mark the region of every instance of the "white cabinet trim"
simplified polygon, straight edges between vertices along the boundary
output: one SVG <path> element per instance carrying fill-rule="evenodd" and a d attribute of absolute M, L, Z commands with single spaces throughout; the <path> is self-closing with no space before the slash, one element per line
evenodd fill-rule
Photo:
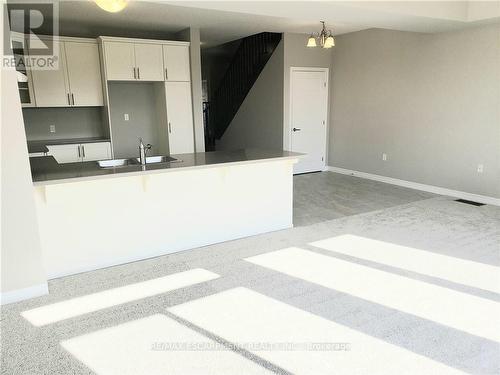
<path fill-rule="evenodd" d="M 101 36 L 97 38 L 103 42 L 109 41 L 120 42 L 134 43 L 155 44 L 170 45 L 189 46 L 191 42 L 175 41 L 162 40 L 150 39 L 139 39 L 135 38 L 115 37 Z"/>

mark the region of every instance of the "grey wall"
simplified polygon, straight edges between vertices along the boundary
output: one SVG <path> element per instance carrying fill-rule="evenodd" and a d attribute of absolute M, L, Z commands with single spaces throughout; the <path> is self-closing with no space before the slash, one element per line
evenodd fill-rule
<path fill-rule="evenodd" d="M 284 49 L 283 41 L 281 41 L 256 81 L 221 139 L 216 145 L 216 150 L 231 150 L 245 148 L 282 149 L 283 129 L 283 77 Z"/>
<path fill-rule="evenodd" d="M 153 147 L 150 154 L 159 154 L 160 145 L 165 140 L 161 140 L 159 134 L 160 130 L 155 87 L 156 83 L 146 82 L 112 82 L 108 83 L 109 89 L 111 126 L 114 154 L 114 158 L 125 158 L 138 156 L 138 138 L 142 136 L 144 143 L 151 143 Z M 125 113 L 129 114 L 129 121 L 124 120 Z"/>
<path fill-rule="evenodd" d="M 329 141 L 329 165 L 500 198 L 500 25 L 491 25 L 478 28 L 439 34 L 424 34 L 373 29 L 339 36 L 333 53 L 334 59 L 332 110 Z M 484 163 L 484 173 L 478 175 L 477 166 Z M 385 163 L 380 156 L 385 152 L 389 157 Z"/>
<path fill-rule="evenodd" d="M 107 125 L 104 124 L 102 107 L 83 107 L 79 108 L 23 108 L 23 114 L 27 139 L 30 140 L 45 140 L 67 138 L 100 137 L 107 136 Z M 56 125 L 56 133 L 50 133 L 49 128 L 50 125 Z"/>
<path fill-rule="evenodd" d="M 283 120 L 285 136 L 283 142 L 283 149 L 290 150 L 289 137 L 291 130 L 289 126 L 290 100 L 290 67 L 305 67 L 328 68 L 331 76 L 332 68 L 332 49 L 312 48 L 306 47 L 307 40 L 310 35 L 290 33 L 284 33 L 284 104 L 283 106 L 284 116 Z M 330 75 L 329 84 L 329 91 L 331 91 L 332 84 L 332 80 Z"/>
<path fill-rule="evenodd" d="M 200 28 L 188 28 L 176 34 L 177 39 L 190 42 L 190 59 L 191 81 L 192 96 L 193 114 L 193 118 L 195 149 L 196 152 L 205 152 L 205 143 L 203 117 L 202 89 L 201 64 L 201 51 Z"/>

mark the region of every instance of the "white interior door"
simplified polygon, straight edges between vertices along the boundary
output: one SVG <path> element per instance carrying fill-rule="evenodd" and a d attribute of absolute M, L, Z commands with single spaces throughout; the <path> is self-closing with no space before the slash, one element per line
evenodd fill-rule
<path fill-rule="evenodd" d="M 103 97 L 99 55 L 97 43 L 64 42 L 67 64 L 67 68 L 69 80 L 69 86 L 72 97 L 73 106 L 103 106 Z"/>
<path fill-rule="evenodd" d="M 328 69 L 291 68 L 291 104 L 290 122 L 291 142 L 291 151 L 307 154 L 294 167 L 294 173 L 305 173 L 323 170 L 326 165 L 326 140 L 328 97 Z"/>
<path fill-rule="evenodd" d="M 194 141 L 193 118 L 192 112 L 191 89 L 190 82 L 165 82 L 167 110 L 169 149 L 171 154 L 194 153 Z"/>

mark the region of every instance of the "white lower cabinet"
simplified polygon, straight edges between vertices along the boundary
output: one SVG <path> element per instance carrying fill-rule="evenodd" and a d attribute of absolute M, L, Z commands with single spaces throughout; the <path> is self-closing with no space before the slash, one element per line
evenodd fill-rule
<path fill-rule="evenodd" d="M 81 152 L 83 161 L 92 161 L 110 159 L 111 157 L 111 147 L 109 142 L 98 142 L 94 143 L 85 143 L 81 145 Z"/>
<path fill-rule="evenodd" d="M 51 145 L 47 146 L 48 150 L 49 150 L 48 154 L 54 157 L 58 163 L 66 163 L 79 162 L 81 161 L 80 150 L 80 144 L 65 144 L 63 145 Z"/>
<path fill-rule="evenodd" d="M 190 82 L 165 82 L 165 87 L 167 114 L 169 147 L 170 154 L 194 153 L 194 135 L 191 92 L 191 86 Z"/>
<path fill-rule="evenodd" d="M 67 163 L 91 161 L 109 159 L 111 158 L 111 147 L 110 142 L 97 142 L 93 143 L 74 144 L 52 145 L 46 146 L 49 150 L 48 154 L 54 157 L 59 164 Z"/>

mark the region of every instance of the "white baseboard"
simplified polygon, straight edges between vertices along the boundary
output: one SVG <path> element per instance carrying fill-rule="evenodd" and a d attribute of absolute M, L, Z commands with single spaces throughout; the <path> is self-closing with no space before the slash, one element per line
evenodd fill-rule
<path fill-rule="evenodd" d="M 44 283 L 30 287 L 1 293 L 0 305 L 4 305 L 36 297 L 48 294 L 49 293 L 48 288 L 48 283 Z"/>
<path fill-rule="evenodd" d="M 363 172 L 336 167 L 328 166 L 328 171 L 349 175 L 353 176 L 382 182 L 414 189 L 442 195 L 450 196 L 473 201 L 493 205 L 500 206 L 500 199 L 498 198 L 449 189 L 441 187 L 413 182 L 379 175 Z"/>

